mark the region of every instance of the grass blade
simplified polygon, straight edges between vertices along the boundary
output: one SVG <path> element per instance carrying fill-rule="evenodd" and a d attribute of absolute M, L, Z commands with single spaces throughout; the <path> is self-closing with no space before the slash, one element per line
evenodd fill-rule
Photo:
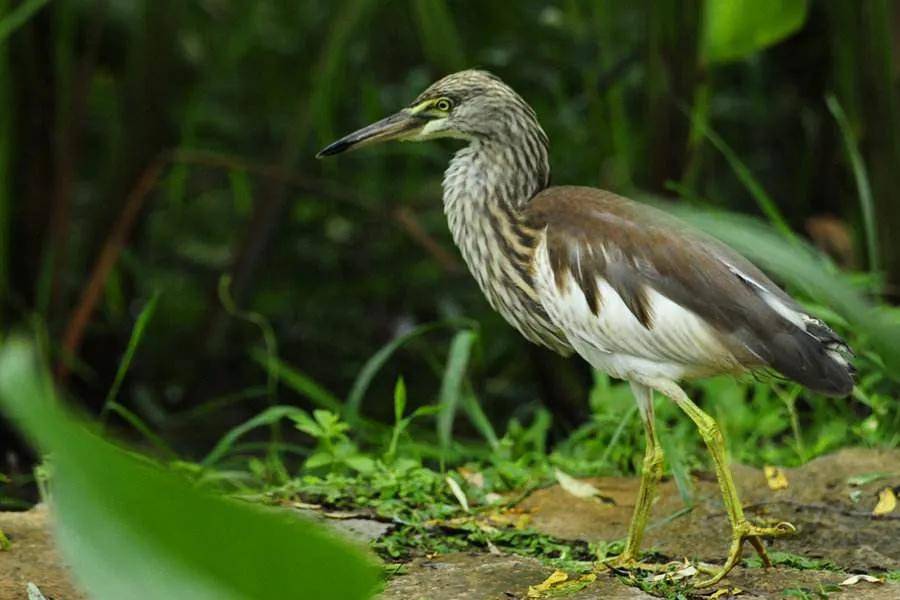
<path fill-rule="evenodd" d="M 111 405 L 115 402 L 123 381 L 130 367 L 137 349 L 149 323 L 153 316 L 160 296 L 160 292 L 155 292 L 139 314 L 132 331 L 126 350 L 121 359 L 112 385 L 109 390 L 99 416 L 101 423 L 104 422 Z"/>
<path fill-rule="evenodd" d="M 462 394 L 462 386 L 468 364 L 472 346 L 477 337 L 473 330 L 465 330 L 457 333 L 452 340 L 439 395 L 439 405 L 441 409 L 437 418 L 437 428 L 439 440 L 442 448 L 445 449 L 449 447 L 452 437 L 452 427 Z"/>
<path fill-rule="evenodd" d="M 251 358 L 267 371 L 274 370 L 274 377 L 283 384 L 320 407 L 336 412 L 341 410 L 342 402 L 338 397 L 304 373 L 276 357 L 271 356 L 259 348 L 255 348 L 250 351 Z"/>
<path fill-rule="evenodd" d="M 875 207 L 867 171 L 854 134 L 843 108 L 833 94 L 828 94 L 825 99 L 828 108 L 837 123 L 842 135 L 848 157 L 850 161 L 857 187 L 865 234 L 868 262 L 871 271 L 879 271 L 880 267 L 878 237 L 877 228 L 875 222 Z"/>
<path fill-rule="evenodd" d="M 0 18 L 0 45 L 13 33 L 22 26 L 35 14 L 49 2 L 49 0 L 26 0 L 9 13 Z"/>
<path fill-rule="evenodd" d="M 167 443 L 157 434 L 152 431 L 137 414 L 117 402 L 113 401 L 106 404 L 107 411 L 118 415 L 140 433 L 159 451 L 169 459 L 174 459 L 178 456 Z"/>
<path fill-rule="evenodd" d="M 707 124 L 691 115 L 686 109 L 682 109 L 691 121 L 695 130 L 703 134 L 710 142 L 723 156 L 729 164 L 735 174 L 754 199 L 760 209 L 770 222 L 786 239 L 795 241 L 796 237 L 777 205 L 754 176 L 750 170 L 729 145 L 712 129 Z"/>
<path fill-rule="evenodd" d="M 477 397 L 469 391 L 463 393 L 463 408 L 467 415 L 471 424 L 475 427 L 488 443 L 492 450 L 497 450 L 500 443 L 495 431 L 489 419 L 483 410 Z"/>
<path fill-rule="evenodd" d="M 308 416 L 304 410 L 295 406 L 278 406 L 271 406 L 254 417 L 229 430 L 216 444 L 213 448 L 200 463 L 206 467 L 214 465 L 226 455 L 240 438 L 250 431 L 265 425 L 274 425 L 284 419 L 294 415 Z"/>
<path fill-rule="evenodd" d="M 395 351 L 410 341 L 434 330 L 446 327 L 461 327 L 469 324 L 464 321 L 440 321 L 442 322 L 429 323 L 418 326 L 404 334 L 397 337 L 386 344 L 375 353 L 364 365 L 358 374 L 356 379 L 347 398 L 344 418 L 351 423 L 357 421 L 363 398 L 372 380 Z"/>
<path fill-rule="evenodd" d="M 254 417 L 235 427 L 227 432 L 201 462 L 203 466 L 212 466 L 228 453 L 238 439 L 250 431 L 261 426 L 273 425 L 292 415 L 299 415 L 308 416 L 306 412 L 299 408 L 293 406 L 277 405 L 268 408 Z"/>

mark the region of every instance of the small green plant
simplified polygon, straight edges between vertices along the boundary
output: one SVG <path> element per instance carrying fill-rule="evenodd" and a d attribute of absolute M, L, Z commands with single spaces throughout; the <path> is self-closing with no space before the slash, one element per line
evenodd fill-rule
<path fill-rule="evenodd" d="M 315 409 L 311 417 L 305 411 L 299 410 L 292 413 L 289 418 L 293 421 L 296 428 L 312 437 L 316 440 L 317 445 L 314 451 L 304 463 L 305 469 L 347 467 L 360 473 L 371 473 L 374 469 L 375 464 L 372 458 L 360 452 L 357 446 L 347 435 L 350 426 L 341 420 L 339 415 L 324 409 Z"/>
<path fill-rule="evenodd" d="M 778 566 L 785 566 L 802 570 L 827 570 L 834 571 L 839 570 L 839 566 L 828 560 L 814 559 L 786 552 L 776 551 L 769 551 L 768 555 L 773 565 Z M 753 568 L 763 568 L 762 560 L 758 556 L 754 555 L 755 556 L 744 559 L 745 566 Z"/>

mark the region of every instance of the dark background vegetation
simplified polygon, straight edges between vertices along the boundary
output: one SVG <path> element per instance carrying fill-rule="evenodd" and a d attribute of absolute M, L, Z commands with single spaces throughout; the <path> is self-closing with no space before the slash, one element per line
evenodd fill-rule
<path fill-rule="evenodd" d="M 496 72 L 533 105 L 552 141 L 553 182 L 600 186 L 626 194 L 651 193 L 754 215 L 761 209 L 724 158 L 690 123 L 704 121 L 730 145 L 776 202 L 788 224 L 850 270 L 867 273 L 859 289 L 889 302 L 900 298 L 900 204 L 895 196 L 900 185 L 900 7 L 887 0 L 811 1 L 800 29 L 776 45 L 733 61 L 713 60 L 702 52 L 703 3 L 678 1 L 508 2 L 421 0 L 402 1 L 62 0 L 48 4 L 0 46 L 0 331 L 36 330 L 64 391 L 88 411 L 99 412 L 141 309 L 158 292 L 158 303 L 119 394 L 119 401 L 184 456 L 198 456 L 223 433 L 270 405 L 266 371 L 251 352 L 261 347 L 260 323 L 274 330 L 279 358 L 322 386 L 344 397 L 368 357 L 388 341 L 422 323 L 466 317 L 480 324 L 467 379 L 488 417 L 502 434 L 511 415 L 524 422 L 548 414 L 549 441 L 564 439 L 589 416 L 592 378 L 586 365 L 531 346 L 492 312 L 463 266 L 447 232 L 440 202 L 440 177 L 455 143 L 391 145 L 321 163 L 313 155 L 325 142 L 402 107 L 433 79 L 475 65 Z M 391 421 L 394 380 L 403 374 L 412 406 L 432 403 L 439 393 L 452 327 L 421 335 L 397 351 L 374 380 L 361 410 L 371 418 Z M 844 110 L 869 176 L 880 243 L 875 257 L 867 255 L 860 197 L 840 128 L 824 99 L 832 93 Z M 4 472 L 25 471 L 20 442 L 3 435 Z M 863 422 L 874 409 L 858 397 L 829 418 Z M 307 397 L 282 384 L 277 402 L 309 407 Z M 816 405 L 803 401 L 796 406 L 802 423 L 816 420 Z M 228 274 L 235 311 L 219 291 L 222 274 Z M 892 400 L 898 388 L 886 379 L 877 391 Z M 127 436 L 131 426 L 115 415 L 110 421 Z M 0 0 L 0 14 L 22 4 L 16 0 Z M 836 436 L 834 444 L 860 443 L 861 437 Z M 897 444 L 888 430 L 876 441 Z"/>

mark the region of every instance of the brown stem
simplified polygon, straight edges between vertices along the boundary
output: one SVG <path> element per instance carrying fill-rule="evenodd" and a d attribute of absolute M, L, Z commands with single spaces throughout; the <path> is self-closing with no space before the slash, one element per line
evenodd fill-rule
<path fill-rule="evenodd" d="M 155 186 L 161 174 L 166 162 L 164 158 L 159 158 L 146 167 L 129 194 L 109 236 L 106 240 L 94 265 L 87 285 L 83 290 L 79 301 L 69 319 L 62 340 L 61 354 L 56 369 L 57 379 L 62 382 L 68 377 L 70 361 L 77 356 L 86 328 L 99 301 L 110 273 L 117 261 L 149 193 Z"/>

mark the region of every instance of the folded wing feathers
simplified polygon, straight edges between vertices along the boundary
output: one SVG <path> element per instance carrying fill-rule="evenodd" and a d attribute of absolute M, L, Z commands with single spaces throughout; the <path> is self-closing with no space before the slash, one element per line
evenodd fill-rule
<path fill-rule="evenodd" d="M 602 311 L 603 301 L 597 282 L 606 281 L 646 330 L 654 329 L 654 313 L 647 291 L 652 289 L 700 317 L 721 334 L 742 362 L 752 369 L 770 367 L 816 391 L 834 395 L 848 394 L 853 384 L 852 352 L 844 341 L 823 322 L 804 313 L 794 301 L 748 261 L 729 248 L 695 232 L 671 218 L 671 226 L 657 227 L 669 218 L 661 212 L 591 188 L 549 188 L 534 199 L 532 216 L 545 231 L 548 254 L 557 287 L 563 293 L 570 272 L 595 315 Z"/>

